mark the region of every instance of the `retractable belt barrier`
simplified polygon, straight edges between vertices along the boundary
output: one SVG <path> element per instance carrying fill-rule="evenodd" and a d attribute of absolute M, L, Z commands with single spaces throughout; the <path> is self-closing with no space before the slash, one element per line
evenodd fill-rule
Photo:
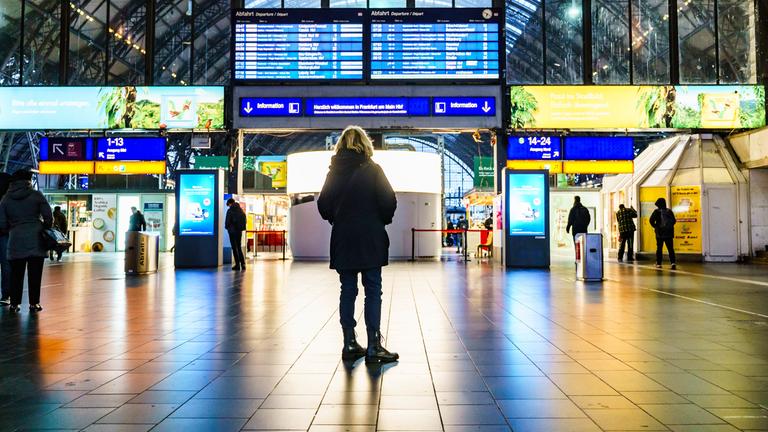
<path fill-rule="evenodd" d="M 492 230 L 470 229 L 451 229 L 423 229 L 411 228 L 412 236 L 412 242 L 411 246 L 412 253 L 410 261 L 415 261 L 415 236 L 417 232 L 439 232 L 445 234 L 462 234 L 463 238 L 462 246 L 463 250 L 463 257 L 465 262 L 470 261 L 468 256 L 467 239 L 467 233 L 472 232 L 476 232 L 481 233 L 490 231 Z"/>
<path fill-rule="evenodd" d="M 282 256 L 281 260 L 286 260 L 286 230 L 246 230 L 246 240 L 250 234 L 254 234 L 254 258 L 258 255 L 259 238 L 263 235 L 264 240 L 263 244 L 269 247 L 281 247 Z M 276 237 L 279 236 L 279 243 L 275 244 L 274 237 Z"/>

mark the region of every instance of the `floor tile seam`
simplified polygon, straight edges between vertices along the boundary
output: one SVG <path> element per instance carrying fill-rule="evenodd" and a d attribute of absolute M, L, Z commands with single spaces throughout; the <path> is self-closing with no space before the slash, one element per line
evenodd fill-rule
<path fill-rule="evenodd" d="M 722 280 L 732 282 L 736 282 L 746 284 L 750 284 L 768 287 L 768 282 L 758 281 L 747 279 L 736 278 L 727 276 L 713 275 L 699 273 L 682 270 L 659 269 L 649 265 L 622 263 L 620 265 L 631 267 L 640 268 L 657 272 L 676 274 L 681 274 L 698 277 Z"/>

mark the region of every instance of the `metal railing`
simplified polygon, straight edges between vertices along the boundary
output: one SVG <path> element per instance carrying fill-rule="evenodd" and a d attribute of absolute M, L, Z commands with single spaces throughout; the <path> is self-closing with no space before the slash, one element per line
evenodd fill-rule
<path fill-rule="evenodd" d="M 259 240 L 262 235 L 266 241 L 267 236 L 276 235 L 280 236 L 279 244 L 274 244 L 274 242 L 264 241 L 265 245 L 269 247 L 280 248 L 282 255 L 281 260 L 286 260 L 286 238 L 287 230 L 246 230 L 246 243 L 252 234 L 253 235 L 254 243 L 254 258 L 258 256 Z"/>

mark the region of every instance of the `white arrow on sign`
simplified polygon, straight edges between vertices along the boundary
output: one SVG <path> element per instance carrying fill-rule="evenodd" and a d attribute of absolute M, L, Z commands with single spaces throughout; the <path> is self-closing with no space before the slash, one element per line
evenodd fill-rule
<path fill-rule="evenodd" d="M 250 102 L 247 102 L 245 107 L 244 110 L 246 113 L 250 114 L 253 110 L 252 106 L 251 106 Z"/>
<path fill-rule="evenodd" d="M 53 146 L 53 152 L 56 153 L 63 155 L 65 154 L 62 148 L 62 144 L 60 143 L 54 143 Z"/>
<path fill-rule="evenodd" d="M 487 100 L 486 100 L 483 107 L 481 109 L 486 113 L 488 113 L 491 109 L 491 105 L 490 107 Z"/>
<path fill-rule="evenodd" d="M 105 156 L 104 152 L 99 152 L 99 159 L 104 159 L 105 157 Z"/>

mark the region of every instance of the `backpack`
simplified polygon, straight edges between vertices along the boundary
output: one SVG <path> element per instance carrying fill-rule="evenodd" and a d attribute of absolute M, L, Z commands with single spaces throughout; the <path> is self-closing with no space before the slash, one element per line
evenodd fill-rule
<path fill-rule="evenodd" d="M 662 230 L 672 230 L 676 222 L 674 214 L 670 208 L 660 209 L 660 219 L 658 228 Z"/>

